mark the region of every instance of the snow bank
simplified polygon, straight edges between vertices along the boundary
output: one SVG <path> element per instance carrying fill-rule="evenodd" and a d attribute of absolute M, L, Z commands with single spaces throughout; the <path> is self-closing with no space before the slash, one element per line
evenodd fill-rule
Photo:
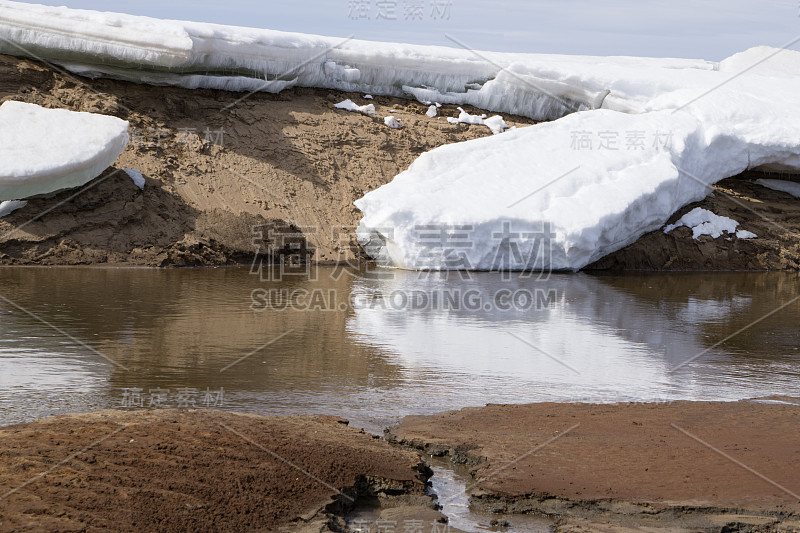
<path fill-rule="evenodd" d="M 787 193 L 800 199 L 800 183 L 785 180 L 765 179 L 758 179 L 756 183 L 770 189 Z"/>
<path fill-rule="evenodd" d="M 600 108 L 611 88 L 607 83 L 616 76 L 603 73 L 610 68 L 633 70 L 641 68 L 662 72 L 665 82 L 676 88 L 679 84 L 669 80 L 669 73 L 682 69 L 714 70 L 716 64 L 699 60 L 612 58 L 480 52 L 445 47 L 384 43 L 200 23 L 165 20 L 0 0 L 0 53 L 48 58 L 79 74 L 92 77 L 103 76 L 158 85 L 249 91 L 277 92 L 296 85 L 392 96 L 414 96 L 443 103 L 468 104 L 498 112 L 511 112 L 539 118 L 556 118 L 574 110 Z M 587 68 L 593 71 L 591 84 L 582 77 Z M 629 99 L 621 86 L 618 98 Z"/>
<path fill-rule="evenodd" d="M 481 108 L 537 116 L 556 116 L 570 108 L 586 109 L 555 121 L 513 131 L 492 138 L 439 148 L 420 157 L 412 166 L 393 181 L 355 203 L 365 214 L 358 232 L 360 242 L 382 263 L 408 269 L 577 270 L 663 226 L 675 210 L 706 197 L 712 184 L 750 169 L 800 169 L 800 75 L 795 67 L 800 63 L 800 52 L 759 49 L 709 70 L 698 65 L 666 69 L 643 60 L 624 65 L 617 60 L 587 64 L 580 58 L 558 64 L 516 64 L 466 96 L 427 89 L 413 90 L 418 99 L 452 102 L 465 101 Z M 747 70 L 745 56 L 769 66 Z M 536 97 L 531 85 L 550 93 L 549 100 Z M 754 238 L 753 233 L 741 231 L 739 238 Z"/>
<path fill-rule="evenodd" d="M 410 268 L 528 269 L 535 268 L 578 269 L 664 225 L 674 211 L 707 195 L 710 184 L 748 169 L 800 169 L 800 53 L 760 46 L 717 63 L 699 60 L 491 53 L 450 48 L 373 42 L 57 8 L 0 0 L 0 51 L 18 55 L 40 55 L 86 76 L 105 76 L 147 83 L 235 90 L 277 92 L 293 86 L 317 87 L 378 95 L 411 96 L 428 105 L 433 102 L 472 106 L 496 113 L 513 113 L 539 120 L 558 120 L 428 152 L 388 185 L 367 195 L 356 203 L 365 214 L 358 232 L 361 243 L 389 264 Z M 502 118 L 468 117 L 500 132 L 505 127 Z M 370 107 L 344 102 L 345 108 L 370 114 Z"/>
<path fill-rule="evenodd" d="M 98 176 L 118 158 L 128 143 L 128 123 L 117 118 L 89 113 L 79 113 L 59 109 L 53 110 L 26 103 L 7 101 L 0 106 L 0 200 L 17 200 L 83 185 Z"/>
<path fill-rule="evenodd" d="M 465 268 L 483 270 L 578 269 L 612 251 L 630 244 L 647 231 L 657 230 L 672 213 L 686 203 L 704 197 L 708 191 L 707 183 L 696 183 L 677 169 L 702 153 L 703 147 L 699 142 L 700 123 L 689 114 L 663 112 L 637 116 L 600 110 L 572 115 L 558 121 L 469 142 L 444 146 L 423 155 L 390 184 L 368 194 L 355 204 L 366 214 L 358 231 L 360 241 L 384 263 L 410 269 Z M 575 150 L 571 142 L 572 131 L 597 129 L 675 131 L 672 149 L 647 146 L 640 150 Z M 738 164 L 746 166 L 746 157 L 741 157 Z"/>
<path fill-rule="evenodd" d="M 755 106 L 756 97 L 732 95 L 730 87 L 727 94 L 708 99 L 708 106 L 630 114 L 607 110 L 582 111 L 553 122 L 513 130 L 497 136 L 439 148 L 424 154 L 391 183 L 366 195 L 355 204 L 365 214 L 357 233 L 361 243 L 383 263 L 408 269 L 553 270 L 576 270 L 630 244 L 648 232 L 658 230 L 675 211 L 708 195 L 711 184 L 765 163 L 791 160 L 800 150 L 800 130 L 784 106 Z M 800 87 L 795 81 L 786 88 L 785 103 L 791 89 Z M 732 100 L 733 106 L 720 105 Z"/>

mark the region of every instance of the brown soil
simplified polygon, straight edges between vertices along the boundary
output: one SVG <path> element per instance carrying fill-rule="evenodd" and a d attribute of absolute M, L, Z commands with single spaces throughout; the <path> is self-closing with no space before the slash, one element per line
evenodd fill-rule
<path fill-rule="evenodd" d="M 348 427 L 344 421 L 331 417 L 264 417 L 208 411 L 159 411 L 132 413 L 107 411 L 86 415 L 63 416 L 34 423 L 0 428 L 0 531 L 286 531 L 321 532 L 342 529 L 344 515 L 353 500 L 371 496 L 382 500 L 397 494 L 404 494 L 404 503 L 417 505 L 417 512 L 435 518 L 439 517 L 424 492 L 427 473 L 416 453 L 395 448 L 381 440 Z"/>
<path fill-rule="evenodd" d="M 636 531 L 652 527 L 680 531 L 800 531 L 800 440 L 798 436 L 800 409 L 795 405 L 764 404 L 747 401 L 734 403 L 698 403 L 593 405 L 575 404 L 494 405 L 431 416 L 410 416 L 389 432 L 390 440 L 436 455 L 449 455 L 453 461 L 471 465 L 476 484 L 471 503 L 483 511 L 540 513 L 562 518 L 559 531 Z M 695 440 L 693 436 L 706 442 L 718 451 Z"/>
<path fill-rule="evenodd" d="M 262 254 L 268 247 L 278 253 L 286 251 L 278 242 L 264 243 L 273 227 L 276 234 L 304 234 L 302 245 L 313 260 L 324 262 L 348 261 L 358 250 L 353 235 L 362 215 L 353 205 L 363 194 L 391 181 L 422 153 L 442 145 L 491 135 L 485 126 L 449 125 L 443 116 L 457 116 L 456 106 L 443 106 L 440 120 L 426 117 L 427 107 L 414 101 L 375 96 L 376 118 L 336 109 L 332 105 L 348 98 L 360 104 L 370 102 L 358 94 L 300 88 L 285 91 L 279 95 L 254 94 L 241 101 L 242 93 L 153 87 L 109 80 L 89 80 L 69 75 L 37 62 L 0 55 L 0 101 L 17 100 L 50 107 L 115 115 L 131 122 L 132 141 L 115 166 L 80 192 L 70 191 L 31 201 L 27 207 L 0 221 L 0 264 L 125 264 L 155 266 L 216 265 L 250 261 L 260 243 Z M 121 170 L 127 167 L 142 170 L 147 182 L 143 194 Z M 404 122 L 401 130 L 390 129 L 382 123 L 391 110 Z M 533 121 L 510 116 L 505 119 L 510 125 L 525 126 Z M 288 250 L 295 238 L 280 239 Z"/>

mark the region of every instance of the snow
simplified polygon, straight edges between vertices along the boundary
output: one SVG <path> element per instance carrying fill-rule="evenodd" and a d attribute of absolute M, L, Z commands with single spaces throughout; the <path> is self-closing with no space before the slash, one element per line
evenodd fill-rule
<path fill-rule="evenodd" d="M 140 190 L 144 190 L 145 184 L 145 179 L 142 174 L 139 170 L 135 169 L 126 168 L 124 170 L 126 174 L 130 177 L 133 182 Z"/>
<path fill-rule="evenodd" d="M 103 76 L 159 85 L 250 91 L 278 92 L 293 86 L 318 87 L 362 94 L 412 97 L 427 104 L 469 105 L 494 113 L 522 115 L 538 121 L 553 120 L 486 138 L 442 147 L 425 154 L 390 184 L 365 195 L 356 205 L 365 213 L 358 232 L 360 241 L 387 264 L 407 268 L 578 269 L 664 225 L 675 211 L 708 195 L 711 184 L 749 169 L 800 171 L 800 52 L 766 47 L 752 48 L 718 63 L 703 60 L 495 53 L 454 48 L 373 42 L 68 9 L 0 0 L 0 52 L 43 57 L 84 76 Z M 425 243 L 423 227 L 438 227 L 444 239 L 467 236 L 455 249 Z M 488 125 L 495 134 L 507 127 L 501 117 L 480 117 L 462 112 L 454 121 Z M 344 101 L 343 108 L 373 115 L 375 109 Z"/>
<path fill-rule="evenodd" d="M 391 116 L 387 116 L 384 120 L 385 125 L 393 129 L 400 129 L 402 125 L 401 121 L 396 118 L 397 117 Z"/>
<path fill-rule="evenodd" d="M 371 95 L 367 94 L 362 97 L 365 99 L 371 100 L 375 98 Z"/>
<path fill-rule="evenodd" d="M 359 106 L 350 100 L 348 99 L 344 101 L 334 105 L 335 108 L 347 110 L 347 111 L 358 112 L 366 115 L 373 116 L 377 113 L 373 104 L 368 104 L 363 106 Z"/>
<path fill-rule="evenodd" d="M 78 113 L 60 109 L 46 109 L 36 105 L 12 101 L 7 101 L 0 106 L 0 200 L 18 200 L 33 196 L 81 186 L 95 178 L 116 161 L 128 143 L 128 123 L 118 118 L 88 113 Z"/>
<path fill-rule="evenodd" d="M 737 230 L 739 223 L 727 217 L 720 216 L 708 210 L 700 208 L 695 208 L 680 219 L 673 225 L 669 225 L 664 228 L 664 233 L 668 233 L 679 227 L 690 227 L 693 231 L 693 237 L 696 241 L 701 236 L 708 235 L 715 239 L 719 238 L 723 233 L 734 234 L 741 239 L 753 239 L 758 237 L 754 233 L 744 230 Z"/>
<path fill-rule="evenodd" d="M 497 115 L 484 120 L 483 123 L 486 126 L 496 135 L 503 132 L 509 128 L 501 116 Z"/>
<path fill-rule="evenodd" d="M 619 70 L 648 70 L 660 74 L 671 88 L 681 87 L 680 80 L 672 80 L 670 74 L 685 69 L 714 71 L 717 64 L 700 60 L 617 58 L 476 52 L 459 48 L 374 42 L 204 23 L 167 20 L 0 0 L 0 52 L 49 59 L 85 76 L 103 76 L 160 85 L 245 91 L 277 92 L 293 86 L 319 87 L 373 95 L 414 96 L 421 91 L 445 95 L 447 100 L 429 96 L 426 100 L 462 105 L 469 104 L 497 112 L 548 113 L 558 111 L 560 104 L 540 88 L 562 99 L 571 99 L 589 108 L 599 107 L 612 87 L 605 86 L 618 78 Z M 629 86 L 614 88 L 624 102 L 635 96 Z"/>
<path fill-rule="evenodd" d="M 476 115 L 472 115 L 466 112 L 459 106 L 460 115 L 456 118 L 450 117 L 447 119 L 450 124 L 457 124 L 461 123 L 475 125 L 483 125 L 483 120 L 488 116 L 484 114 L 480 116 Z"/>
<path fill-rule="evenodd" d="M 680 219 L 675 224 L 664 227 L 664 233 L 668 233 L 679 227 L 687 226 L 693 230 L 693 237 L 696 241 L 701 235 L 708 235 L 715 239 L 719 238 L 724 233 L 735 234 L 739 223 L 727 217 L 719 216 L 708 210 L 700 208 L 695 208 Z"/>
<path fill-rule="evenodd" d="M 3 201 L 0 205 L 0 218 L 5 217 L 22 208 L 26 206 L 28 202 L 26 201 Z"/>
<path fill-rule="evenodd" d="M 430 118 L 434 118 L 436 117 L 438 113 L 436 105 L 430 105 L 429 109 L 427 110 L 426 115 Z"/>
<path fill-rule="evenodd" d="M 485 125 L 496 135 L 509 128 L 501 116 L 494 116 L 488 119 L 485 114 L 480 116 L 476 115 L 471 115 L 460 107 L 457 109 L 461 112 L 457 118 L 449 117 L 447 119 L 450 124 L 457 124 L 461 123 L 475 125 Z"/>
<path fill-rule="evenodd" d="M 758 179 L 756 183 L 773 190 L 784 192 L 796 197 L 800 199 L 800 183 L 786 180 L 764 179 Z"/>

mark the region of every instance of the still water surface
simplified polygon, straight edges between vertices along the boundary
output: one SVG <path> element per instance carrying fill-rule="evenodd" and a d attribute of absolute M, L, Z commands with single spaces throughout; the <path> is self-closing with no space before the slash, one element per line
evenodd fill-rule
<path fill-rule="evenodd" d="M 0 269 L 0 426 L 58 414 L 124 407 L 141 401 L 144 407 L 221 404 L 224 409 L 267 414 L 327 413 L 349 418 L 354 425 L 377 433 L 403 416 L 505 402 L 732 400 L 778 394 L 800 396 L 800 278 L 795 274 L 658 274 L 613 276 L 555 275 L 546 280 L 487 273 L 449 276 L 390 271 L 384 279 L 365 279 L 331 269 L 314 270 L 315 282 L 295 277 L 272 282 L 273 275 L 254 275 L 247 269 L 160 270 L 60 269 Z"/>

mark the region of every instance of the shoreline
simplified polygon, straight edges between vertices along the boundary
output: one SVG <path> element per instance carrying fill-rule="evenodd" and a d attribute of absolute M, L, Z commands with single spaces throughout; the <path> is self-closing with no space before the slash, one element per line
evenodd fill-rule
<path fill-rule="evenodd" d="M 499 525 L 525 514 L 553 519 L 555 532 L 702 531 L 788 532 L 800 530 L 800 500 L 793 499 L 800 474 L 800 445 L 796 438 L 800 399 L 776 398 L 730 402 L 673 402 L 657 404 L 557 404 L 493 405 L 431 415 L 407 417 L 386 431 L 386 440 L 350 427 L 346 421 L 330 416 L 265 416 L 215 411 L 160 410 L 135 412 L 113 411 L 67 415 L 0 428 L 0 492 L 7 501 L 0 508 L 0 531 L 94 530 L 110 519 L 120 532 L 151 526 L 165 531 L 178 530 L 187 523 L 227 532 L 248 523 L 248 530 L 355 532 L 345 521 L 354 509 L 367 510 L 366 531 L 377 531 L 378 520 L 402 529 L 404 522 L 427 520 L 432 528 L 446 520 L 427 490 L 432 471 L 422 460 L 425 455 L 441 457 L 469 469 L 473 487 L 468 492 L 471 507 Z M 121 498 L 127 502 L 124 509 L 103 502 Z"/>
<path fill-rule="evenodd" d="M 317 265 L 362 264 L 366 261 L 353 233 L 362 216 L 352 202 L 390 181 L 423 153 L 440 146 L 492 135 L 486 126 L 448 124 L 445 117 L 457 114 L 456 105 L 443 105 L 437 118 L 426 117 L 427 107 L 413 100 L 377 96 L 368 101 L 378 107 L 376 118 L 335 109 L 333 104 L 348 98 L 361 103 L 363 95 L 330 90 L 293 88 L 276 95 L 256 94 L 229 111 L 219 112 L 229 102 L 241 98 L 237 93 L 149 86 L 105 79 L 81 81 L 35 61 L 0 55 L 1 99 L 117 116 L 131 122 L 132 141 L 115 165 L 80 191 L 66 191 L 30 200 L 28 206 L 0 220 L 0 266 L 115 266 L 178 267 L 239 265 L 301 257 Z M 681 227 L 666 235 L 659 230 L 585 268 L 584 272 L 667 271 L 799 271 L 800 261 L 800 202 L 790 195 L 754 184 L 762 174 L 750 172 L 720 182 L 712 195 L 675 213 L 670 223 L 697 206 L 734 219 L 759 238 L 747 240 L 730 237 L 692 239 L 691 229 Z M 125 167 L 139 169 L 147 181 L 143 192 L 122 172 Z M 527 118 L 503 114 L 509 126 L 525 127 L 535 122 Z M 404 121 L 402 130 L 387 128 L 379 117 L 392 115 Z M 270 235 L 279 235 L 284 245 L 279 247 Z M 483 111 L 462 105 L 471 114 Z M 785 175 L 784 179 L 799 181 L 799 176 Z"/>

